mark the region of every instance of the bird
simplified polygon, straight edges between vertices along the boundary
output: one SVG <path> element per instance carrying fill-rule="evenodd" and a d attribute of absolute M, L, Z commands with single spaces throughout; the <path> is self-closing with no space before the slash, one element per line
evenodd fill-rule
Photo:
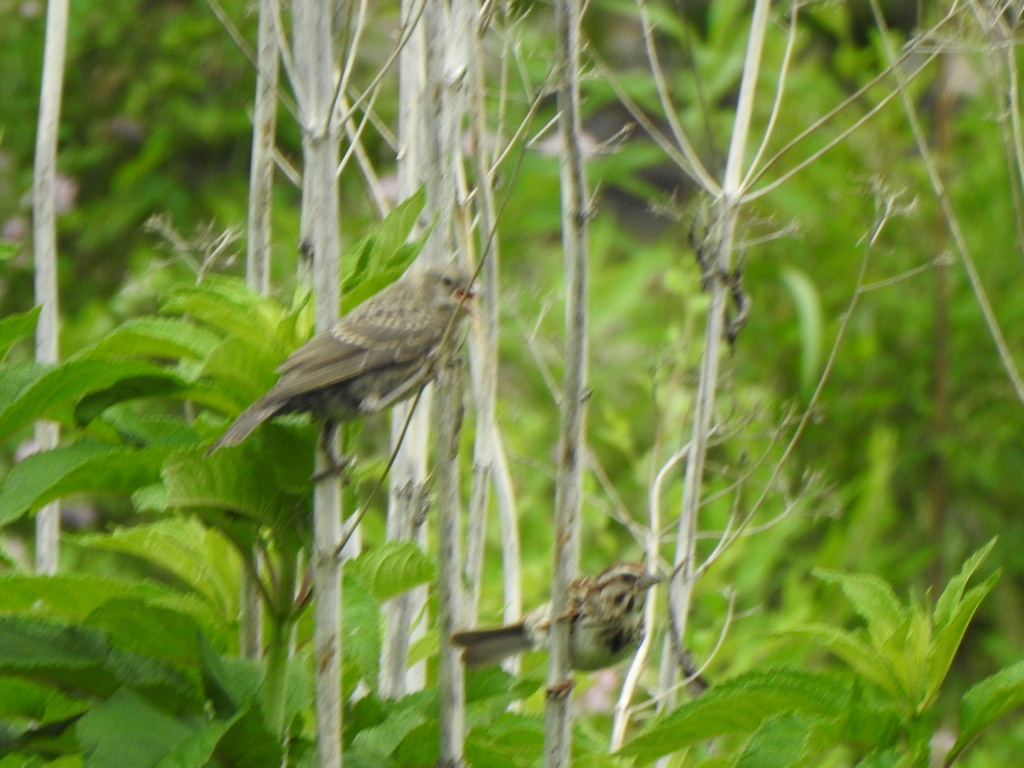
<path fill-rule="evenodd" d="M 326 421 L 323 442 L 336 424 L 387 409 L 418 391 L 434 378 L 437 353 L 448 328 L 474 310 L 473 274 L 453 263 L 414 266 L 393 283 L 356 306 L 327 331 L 318 334 L 296 350 L 276 369 L 281 376 L 274 386 L 239 415 L 221 437 L 211 445 L 207 453 L 242 442 L 263 422 L 276 415 L 306 411 Z"/>
<path fill-rule="evenodd" d="M 645 636 L 644 612 L 648 589 L 664 580 L 662 576 L 648 572 L 642 563 L 620 562 L 610 566 L 596 576 L 584 576 L 573 581 L 569 588 L 569 606 L 566 614 L 570 622 L 569 639 L 569 661 L 571 669 L 591 671 L 614 665 L 634 652 Z M 551 616 L 550 601 L 529 612 L 518 622 L 507 626 L 460 631 L 452 635 L 452 642 L 463 648 L 462 657 L 464 664 L 471 669 L 487 666 L 524 651 L 547 647 Z"/>

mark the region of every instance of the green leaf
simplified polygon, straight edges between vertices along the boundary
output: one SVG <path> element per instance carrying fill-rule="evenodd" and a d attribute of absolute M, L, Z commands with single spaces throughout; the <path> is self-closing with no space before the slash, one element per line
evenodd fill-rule
<path fill-rule="evenodd" d="M 856 634 L 827 625 L 813 624 L 790 629 L 787 633 L 802 635 L 826 648 L 841 659 L 858 673 L 895 697 L 904 701 L 909 693 L 903 688 L 903 679 L 892 666 L 892 660 L 867 643 L 859 639 Z"/>
<path fill-rule="evenodd" d="M 102 604 L 113 599 L 132 597 L 153 602 L 172 594 L 168 587 L 143 580 L 122 580 L 86 574 L 59 574 L 51 576 L 8 572 L 0 574 L 0 614 L 31 614 L 42 617 L 58 617 L 72 621 L 80 621 Z"/>
<path fill-rule="evenodd" d="M 407 541 L 389 541 L 364 552 L 346 564 L 346 572 L 356 577 L 369 588 L 378 602 L 382 602 L 418 585 L 432 581 L 436 570 L 434 564 L 415 543 Z"/>
<path fill-rule="evenodd" d="M 960 732 L 956 742 L 948 755 L 946 764 L 951 764 L 983 730 L 1004 715 L 1024 705 L 1024 660 L 1005 668 L 979 682 L 968 690 L 961 701 L 959 712 Z"/>
<path fill-rule="evenodd" d="M 191 672 L 199 669 L 200 655 L 199 639 L 201 635 L 200 627 L 191 616 L 135 598 L 122 598 L 108 601 L 93 611 L 83 624 L 103 631 L 113 647 L 171 663 L 180 670 Z"/>
<path fill-rule="evenodd" d="M 240 562 L 238 554 L 227 539 L 216 530 L 208 528 L 191 518 L 172 518 L 149 524 L 118 528 L 109 534 L 90 534 L 74 539 L 79 545 L 90 548 L 118 552 L 143 559 L 167 571 L 189 586 L 216 607 L 221 616 L 227 619 L 237 616 L 237 609 Z"/>
<path fill-rule="evenodd" d="M 997 537 L 992 539 L 975 553 L 966 561 L 958 574 L 952 578 L 940 597 L 936 602 L 934 613 L 934 621 L 936 628 L 940 630 L 952 621 L 957 610 L 968 581 L 980 564 L 985 560 L 997 541 Z"/>
<path fill-rule="evenodd" d="M 102 698 L 111 694 L 123 683 L 141 691 L 147 691 L 173 707 L 195 709 L 202 705 L 195 687 L 174 668 L 146 657 L 113 648 L 106 634 L 94 628 L 13 616 L 0 617 L 0 675 L 12 675 L 57 686 L 61 689 Z"/>
<path fill-rule="evenodd" d="M 857 763 L 856 768 L 897 768 L 901 760 L 901 755 L 899 751 L 892 749 L 883 751 L 873 752 Z"/>
<path fill-rule="evenodd" d="M 236 414 L 243 408 L 267 391 L 277 380 L 276 368 L 291 350 L 280 344 L 268 343 L 256 345 L 242 338 L 230 337 L 217 346 L 209 356 L 202 370 L 202 374 L 216 381 L 240 406 L 239 410 L 230 412 Z"/>
<path fill-rule="evenodd" d="M 766 719 L 753 734 L 740 756 L 735 768 L 788 768 L 799 763 L 812 726 L 811 722 L 793 712 L 783 712 Z"/>
<path fill-rule="evenodd" d="M 218 276 L 208 276 L 201 284 L 173 288 L 161 311 L 167 314 L 182 314 L 224 333 L 244 339 L 254 346 L 274 342 L 278 337 L 278 328 L 285 316 L 285 310 L 275 300 L 260 296 L 245 285 L 241 279 Z"/>
<path fill-rule="evenodd" d="M 353 690 L 359 678 L 375 691 L 379 674 L 379 661 L 382 643 L 381 620 L 378 605 L 370 591 L 357 579 L 345 574 L 342 593 L 343 649 L 346 665 L 345 690 Z"/>
<path fill-rule="evenodd" d="M 149 768 L 160 767 L 200 768 L 206 763 L 227 724 L 221 723 L 198 727 L 187 725 L 152 705 L 145 699 L 128 689 L 122 687 L 105 702 L 95 707 L 78 722 L 75 733 L 86 756 L 86 765 L 90 768 Z M 165 762 L 173 753 L 175 760 Z"/>
<path fill-rule="evenodd" d="M 766 718 L 780 713 L 795 712 L 814 718 L 837 719 L 845 714 L 850 704 L 851 686 L 848 678 L 837 675 L 809 672 L 788 668 L 779 668 L 744 674 L 711 688 L 699 697 L 654 722 L 645 732 L 625 745 L 621 754 L 637 756 L 640 765 L 703 740 L 732 733 L 754 732 Z"/>
<path fill-rule="evenodd" d="M 411 707 L 398 707 L 380 725 L 364 729 L 355 735 L 351 746 L 356 750 L 390 756 L 403 740 L 416 728 L 428 722 L 428 715 L 417 708 Z"/>
<path fill-rule="evenodd" d="M 251 703 L 235 717 L 234 722 L 217 746 L 217 764 L 230 768 L 280 768 L 283 763 L 281 746 L 278 739 L 267 730 L 258 704 Z M 303 765 L 297 759 L 294 765 Z M 293 742 L 292 746 L 293 754 L 295 746 Z"/>
<path fill-rule="evenodd" d="M 801 386 L 804 391 L 809 391 L 816 385 L 819 375 L 823 333 L 823 314 L 820 295 L 813 282 L 803 271 L 793 268 L 785 268 L 781 274 L 781 279 L 793 300 L 798 313 L 801 344 Z"/>
<path fill-rule="evenodd" d="M 308 515 L 308 504 L 305 496 L 296 496 L 282 491 L 275 475 L 259 462 L 248 457 L 243 448 L 221 450 L 208 457 L 202 450 L 185 451 L 172 454 L 165 462 L 162 474 L 167 490 L 167 502 L 172 507 L 187 508 L 206 507 L 233 512 L 260 523 L 294 530 Z"/>
<path fill-rule="evenodd" d="M 37 306 L 24 313 L 13 313 L 0 320 L 0 363 L 4 360 L 11 347 L 20 339 L 30 333 L 34 332 L 41 306 Z"/>
<path fill-rule="evenodd" d="M 838 584 L 853 606 L 858 615 L 866 622 L 873 644 L 878 647 L 895 634 L 906 628 L 910 616 L 888 583 L 874 574 L 847 573 L 835 571 L 815 570 L 815 576 L 829 583 Z"/>
<path fill-rule="evenodd" d="M 421 250 L 422 240 L 412 244 L 406 242 L 425 204 L 425 192 L 422 186 L 417 192 L 395 207 L 383 220 L 378 223 L 357 243 L 352 254 L 343 260 L 343 264 L 352 265 L 343 277 L 342 294 L 342 313 L 347 312 L 366 299 L 375 294 L 400 276 Z"/>
<path fill-rule="evenodd" d="M 50 501 L 72 493 L 90 491 L 130 493 L 159 479 L 161 465 L 169 451 L 167 447 L 139 449 L 113 448 L 104 444 L 84 442 L 28 456 L 12 468 L 0 485 L 0 524 L 6 524 L 28 511 L 36 511 Z"/>
<path fill-rule="evenodd" d="M 67 418 L 68 414 L 63 410 L 90 393 L 106 390 L 122 380 L 143 377 L 162 378 L 180 382 L 176 376 L 157 366 L 142 361 L 128 360 L 73 360 L 49 369 L 37 377 L 27 382 L 26 386 L 0 408 L 0 439 L 4 439 L 22 427 L 37 419 L 46 417 Z"/>
<path fill-rule="evenodd" d="M 123 378 L 111 386 L 83 397 L 76 405 L 74 411 L 74 421 L 79 426 L 86 426 L 110 407 L 119 403 L 149 397 L 159 397 L 184 396 L 191 389 L 184 380 L 166 375 L 142 375 Z"/>
<path fill-rule="evenodd" d="M 185 357 L 204 361 L 221 341 L 219 334 L 181 318 L 151 317 L 142 317 L 129 320 L 116 328 L 95 344 L 78 353 L 75 359 L 132 357 L 137 358 L 149 357 L 164 360 L 177 360 Z"/>
<path fill-rule="evenodd" d="M 939 688 L 947 673 L 968 626 L 982 600 L 994 586 L 1000 575 L 998 570 L 981 584 L 971 589 L 954 607 L 951 615 L 937 631 L 929 659 L 926 703 L 930 703 L 937 695 Z"/>
<path fill-rule="evenodd" d="M 219 717 L 230 717 L 253 702 L 262 684 L 263 678 L 260 662 L 253 660 L 220 655 L 203 637 L 199 637 L 203 678 L 205 691 Z"/>
<path fill-rule="evenodd" d="M 528 768 L 537 765 L 542 754 L 544 736 L 543 721 L 540 717 L 511 713 L 502 713 L 486 724 L 472 729 L 467 736 L 465 748 L 467 761 L 476 768 L 509 768 Z"/>
<path fill-rule="evenodd" d="M 16 614 L 58 618 L 66 621 L 81 622 L 90 614 L 109 601 L 123 599 L 132 599 L 187 614 L 197 621 L 209 637 L 219 639 L 225 633 L 225 622 L 223 616 L 213 614 L 208 603 L 174 591 L 166 586 L 142 579 L 122 580 L 83 574 L 61 574 L 50 576 L 16 573 L 0 574 L 0 614 Z"/>

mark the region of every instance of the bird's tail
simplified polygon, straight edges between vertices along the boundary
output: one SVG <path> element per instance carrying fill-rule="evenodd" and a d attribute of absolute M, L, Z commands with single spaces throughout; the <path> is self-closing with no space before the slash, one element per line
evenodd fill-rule
<path fill-rule="evenodd" d="M 281 407 L 281 402 L 269 402 L 264 398 L 260 398 L 242 413 L 237 418 L 226 431 L 207 451 L 207 456 L 222 447 L 236 445 L 241 442 L 264 421 L 276 414 Z"/>
<path fill-rule="evenodd" d="M 526 631 L 523 622 L 516 624 L 489 629 L 482 629 L 459 632 L 452 635 L 452 642 L 464 648 L 462 658 L 467 668 L 477 668 L 497 663 L 506 657 L 532 649 L 533 645 Z"/>

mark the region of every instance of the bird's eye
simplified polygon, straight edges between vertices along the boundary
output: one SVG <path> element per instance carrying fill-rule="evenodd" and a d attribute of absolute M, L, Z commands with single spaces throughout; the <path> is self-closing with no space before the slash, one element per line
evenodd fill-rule
<path fill-rule="evenodd" d="M 455 286 L 455 281 L 450 277 L 444 275 L 441 279 L 442 284 L 447 288 L 451 288 Z"/>

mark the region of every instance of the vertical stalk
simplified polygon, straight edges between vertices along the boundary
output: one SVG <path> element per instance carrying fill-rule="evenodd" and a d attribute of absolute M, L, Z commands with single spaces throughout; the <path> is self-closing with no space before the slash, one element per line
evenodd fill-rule
<path fill-rule="evenodd" d="M 668 582 L 671 653 L 662 663 L 660 686 L 663 693 L 672 688 L 676 669 L 685 667 L 685 633 L 695 582 L 695 543 L 705 461 L 717 393 L 719 367 L 729 293 L 729 283 L 738 216 L 738 203 L 743 191 L 741 181 L 764 39 L 766 34 L 770 0 L 756 0 L 745 57 L 736 114 L 734 121 L 722 188 L 714 207 L 713 222 L 705 242 L 706 260 L 703 276 L 711 294 L 704 344 L 704 351 L 695 399 L 691 441 L 685 472 L 673 578 Z"/>
<path fill-rule="evenodd" d="M 386 535 L 389 541 L 413 539 L 426 548 L 424 523 L 427 504 L 427 449 L 433 387 L 428 387 L 420 397 L 390 473 Z M 423 23 L 418 23 L 400 53 L 399 68 L 398 180 L 400 198 L 405 199 L 417 190 L 425 177 L 426 147 L 425 97 L 426 77 L 426 41 Z M 413 620 L 425 610 L 427 591 L 424 585 L 397 596 L 383 605 L 384 631 L 379 687 L 383 698 L 399 698 L 408 692 L 421 689 L 425 683 L 425 666 L 423 661 L 407 671 L 408 652 L 411 641 L 425 632 L 422 620 L 413 627 Z M 394 407 L 391 418 L 391 450 L 395 449 L 409 415 L 412 401 Z M 419 0 L 402 0 L 402 28 L 413 22 L 420 4 Z M 414 235 L 423 231 L 423 217 L 414 229 Z"/>
<path fill-rule="evenodd" d="M 247 285 L 262 295 L 268 295 L 270 286 L 270 258 L 272 195 L 276 125 L 278 75 L 279 71 L 277 18 L 279 11 L 278 0 L 260 0 L 258 12 L 257 69 L 253 127 L 253 143 L 250 173 L 246 273 Z M 243 658 L 259 658 L 262 651 L 262 608 L 253 575 L 244 568 L 241 575 L 240 616 L 240 653 Z M 260 565 L 258 548 L 252 552 L 255 567 L 253 571 L 258 574 Z"/>
<path fill-rule="evenodd" d="M 572 683 L 569 677 L 569 621 L 565 614 L 569 604 L 569 587 L 578 572 L 580 514 L 582 495 L 582 474 L 585 449 L 587 360 L 587 291 L 589 203 L 581 143 L 581 123 L 579 85 L 581 3 L 577 0 L 555 0 L 559 129 L 561 141 L 560 172 L 562 234 L 566 280 L 566 341 L 555 501 L 554 554 L 551 595 L 552 614 L 545 722 L 544 768 L 566 768 L 570 765 L 571 725 L 569 699 Z"/>
<path fill-rule="evenodd" d="M 335 171 L 338 165 L 338 139 L 331 118 L 335 62 L 330 5 L 316 0 L 292 0 L 296 88 L 303 139 L 303 182 L 300 233 L 302 251 L 312 256 L 312 270 L 315 293 L 315 331 L 328 331 L 338 319 L 340 292 L 338 196 Z M 316 466 L 322 477 L 314 488 L 314 549 L 312 556 L 314 597 L 314 641 L 316 682 L 317 768 L 340 768 L 342 763 L 341 620 L 341 561 L 335 554 L 341 539 L 341 485 L 337 473 L 322 472 L 330 467 L 331 458 L 319 449 Z"/>
<path fill-rule="evenodd" d="M 497 207 L 490 177 L 488 121 L 486 99 L 486 56 L 482 40 L 488 29 L 477 22 L 470 31 L 473 50 L 469 75 L 470 129 L 474 151 L 472 160 L 476 185 L 473 197 L 478 215 L 478 235 L 481 266 L 478 280 L 482 296 L 481 323 L 473 323 L 470 338 L 470 356 L 476 415 L 472 486 L 468 520 L 466 577 L 471 589 L 467 625 L 476 625 L 482 575 L 489 499 L 494 486 L 501 532 L 503 588 L 506 620 L 512 624 L 521 616 L 520 557 L 518 523 L 511 480 L 504 458 L 496 415 L 498 363 L 499 301 L 499 251 L 497 233 Z M 503 664 L 510 671 L 519 670 L 519 657 L 514 657 Z M 474 17 L 480 19 L 479 3 L 474 3 Z"/>
<path fill-rule="evenodd" d="M 296 619 L 292 612 L 295 598 L 296 557 L 294 553 L 283 553 L 280 562 L 280 584 L 277 593 L 272 599 L 274 604 L 270 621 L 270 636 L 266 651 L 264 681 L 261 691 L 261 701 L 264 715 L 272 730 L 280 738 L 284 738 L 287 724 L 285 720 L 287 696 L 286 688 L 287 666 L 291 645 L 291 634 Z"/>
<path fill-rule="evenodd" d="M 944 583 L 943 572 L 943 559 L 948 498 L 948 469 L 946 463 L 946 445 L 949 410 L 949 303 L 950 299 L 949 266 L 944 260 L 937 260 L 933 268 L 934 280 L 934 308 L 932 378 L 931 452 L 929 474 L 929 532 L 932 548 L 932 561 L 930 569 L 930 581 L 936 595 L 941 594 L 940 586 Z M 934 114 L 935 149 L 938 172 L 944 179 L 947 175 L 947 160 L 952 147 L 953 98 L 950 87 L 951 54 L 941 55 Z M 939 220 L 936 229 L 936 253 L 944 253 L 948 247 L 948 231 Z"/>
<path fill-rule="evenodd" d="M 441 351 L 435 397 L 436 463 L 433 474 L 437 491 L 437 529 L 439 572 L 438 592 L 440 641 L 438 679 L 440 706 L 439 767 L 456 768 L 462 765 L 465 716 L 464 675 L 459 652 L 450 641 L 452 632 L 464 626 L 462 614 L 461 510 L 457 456 L 461 426 L 463 386 L 450 349 Z M 466 36 L 468 3 L 463 0 L 428 0 L 423 17 L 426 36 L 426 92 L 429 96 L 425 112 L 427 215 L 436 217 L 437 224 L 427 244 L 427 259 L 449 260 L 455 252 L 455 217 L 457 206 L 455 177 L 468 55 Z M 457 340 L 452 334 L 449 346 Z"/>
<path fill-rule="evenodd" d="M 42 364 L 57 363 L 59 333 L 57 276 L 55 191 L 58 133 L 62 94 L 68 19 L 68 0 L 50 0 L 47 5 L 43 68 L 34 164 L 33 189 L 33 226 L 35 273 L 35 303 L 41 306 L 36 332 L 35 362 Z M 36 571 L 42 574 L 56 574 L 59 558 L 60 501 L 53 501 L 39 510 L 36 520 Z M 56 422 L 40 421 L 35 424 L 35 451 L 55 449 L 59 439 L 59 428 Z"/>
<path fill-rule="evenodd" d="M 269 292 L 270 276 L 271 211 L 277 107 L 277 93 L 279 66 L 276 19 L 279 13 L 278 0 L 259 0 L 257 54 L 257 70 L 253 126 L 253 142 L 250 178 L 246 272 L 248 285 L 265 296 Z"/>

